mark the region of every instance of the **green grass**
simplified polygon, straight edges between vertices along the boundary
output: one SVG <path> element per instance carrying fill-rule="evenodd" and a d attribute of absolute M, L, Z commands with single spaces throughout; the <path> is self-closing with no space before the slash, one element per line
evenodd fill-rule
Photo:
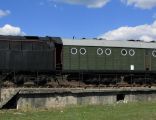
<path fill-rule="evenodd" d="M 8 111 L 4 110 L 0 111 L 0 120 L 156 120 L 156 102 L 151 102 L 153 103 L 135 103 L 121 104 L 94 106 L 79 106 L 56 109 L 46 110 L 26 111 L 22 111 L 10 110 Z"/>

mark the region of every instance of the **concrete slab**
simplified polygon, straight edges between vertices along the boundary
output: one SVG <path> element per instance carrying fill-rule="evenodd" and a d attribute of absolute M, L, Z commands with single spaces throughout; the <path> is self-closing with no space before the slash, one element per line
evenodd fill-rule
<path fill-rule="evenodd" d="M 46 108 L 46 109 L 59 107 L 63 107 L 73 105 L 94 105 L 111 104 L 118 103 L 116 102 L 122 101 L 125 103 L 130 102 L 147 101 L 156 101 L 156 87 L 149 88 L 145 87 L 140 88 L 136 87 L 134 88 L 89 88 L 85 89 L 81 88 L 14 88 L 18 90 L 19 90 L 18 95 L 16 99 L 16 108 L 19 109 L 42 109 Z"/>

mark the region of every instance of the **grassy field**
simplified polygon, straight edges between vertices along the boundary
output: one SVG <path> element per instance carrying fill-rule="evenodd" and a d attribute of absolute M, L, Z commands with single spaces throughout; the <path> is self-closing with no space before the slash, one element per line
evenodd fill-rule
<path fill-rule="evenodd" d="M 82 106 L 70 107 L 59 109 L 44 110 L 30 111 L 22 111 L 10 110 L 8 111 L 4 110 L 0 111 L 0 120 L 156 120 L 156 102 L 154 103 L 155 102 L 151 103 L 138 103 L 118 104 L 111 105 L 97 106 Z"/>

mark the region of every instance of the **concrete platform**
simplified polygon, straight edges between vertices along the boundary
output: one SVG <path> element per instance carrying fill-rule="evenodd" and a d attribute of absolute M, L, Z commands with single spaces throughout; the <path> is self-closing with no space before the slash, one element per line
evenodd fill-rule
<path fill-rule="evenodd" d="M 23 94 L 29 94 L 33 93 L 31 94 L 44 93 L 64 93 L 68 92 L 73 93 L 92 93 L 96 92 L 94 93 L 101 92 L 99 93 L 106 92 L 104 93 L 111 92 L 137 92 L 141 91 L 140 92 L 144 91 L 148 92 L 146 91 L 156 91 L 156 87 L 149 88 L 147 87 L 125 87 L 121 88 L 86 88 L 88 89 L 82 88 L 16 88 L 20 90 L 20 92 L 18 93 Z"/>
<path fill-rule="evenodd" d="M 15 92 L 16 90 L 16 95 L 13 99 L 9 99 L 8 104 L 4 105 L 5 106 L 10 107 L 8 106 L 13 104 L 16 109 L 41 109 L 39 108 L 46 109 L 60 107 L 62 107 L 74 105 L 96 105 L 111 104 L 116 103 L 121 101 L 125 103 L 129 102 L 150 101 L 156 101 L 156 87 L 148 88 L 142 87 L 144 88 L 97 88 L 93 89 L 89 88 L 88 89 L 76 88 L 12 88 Z M 10 90 L 9 88 L 8 93 Z"/>

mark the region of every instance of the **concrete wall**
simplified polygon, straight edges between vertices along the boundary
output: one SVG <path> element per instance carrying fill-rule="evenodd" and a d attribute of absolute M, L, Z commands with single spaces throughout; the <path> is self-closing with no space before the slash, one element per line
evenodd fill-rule
<path fill-rule="evenodd" d="M 112 104 L 118 102 L 117 100 L 117 96 L 124 95 L 123 100 L 121 97 L 121 100 L 127 103 L 128 102 L 137 102 L 142 101 L 146 102 L 151 101 L 156 101 L 156 88 L 129 88 L 124 88 L 100 89 L 63 89 L 55 88 L 57 89 L 47 88 L 44 89 L 40 88 L 19 88 L 17 89 L 11 88 L 7 89 L 1 89 L 1 98 L 0 107 L 2 107 L 7 104 L 8 108 L 11 105 L 16 105 L 15 107 L 18 109 L 38 109 L 43 108 L 41 109 L 48 108 L 55 108 L 68 106 L 75 105 L 95 105 Z"/>
<path fill-rule="evenodd" d="M 19 90 L 18 89 L 10 88 L 1 88 L 0 91 L 0 108 L 4 108 L 2 107 L 5 106 L 12 98 L 18 94 Z"/>
<path fill-rule="evenodd" d="M 44 93 L 40 94 L 36 93 L 30 94 L 20 94 L 19 98 L 17 101 L 17 109 L 25 109 L 48 108 L 52 108 L 63 107 L 73 105 L 99 105 L 116 103 L 117 101 L 117 95 L 122 94 L 125 96 L 123 100 L 125 102 L 129 102 L 148 101 L 156 101 L 156 92 L 148 92 L 144 91 L 140 92 L 135 91 L 133 92 L 126 91 L 126 92 L 121 91 L 121 92 L 107 92 L 102 91 L 104 92 L 92 92 L 70 93 L 72 92 L 64 93 Z"/>
<path fill-rule="evenodd" d="M 125 95 L 125 99 L 124 100 L 128 102 L 145 102 L 156 101 L 156 93 L 144 93 L 140 94 L 142 93 L 137 94 L 133 93 L 135 94 L 131 94 Z"/>
<path fill-rule="evenodd" d="M 114 95 L 102 96 L 94 95 L 96 96 L 91 95 L 87 95 L 85 96 L 81 94 L 77 95 L 73 94 L 68 93 L 70 94 L 65 94 L 43 95 L 29 95 L 27 96 L 23 95 L 18 99 L 17 104 L 17 109 L 23 109 L 40 108 L 52 108 L 63 107 L 71 105 L 83 105 L 106 104 L 110 104 L 116 102 L 116 96 Z"/>

